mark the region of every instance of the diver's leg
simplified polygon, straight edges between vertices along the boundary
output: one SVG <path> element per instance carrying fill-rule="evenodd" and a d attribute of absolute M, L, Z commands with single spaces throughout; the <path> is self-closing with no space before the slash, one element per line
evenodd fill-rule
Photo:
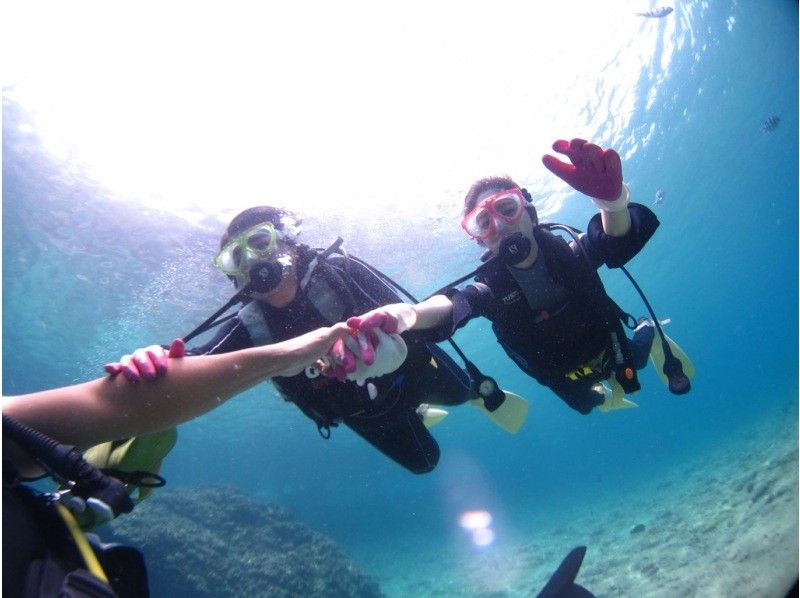
<path fill-rule="evenodd" d="M 415 397 L 418 403 L 426 403 L 438 405 L 460 405 L 474 397 L 471 388 L 471 382 L 467 373 L 444 350 L 432 343 L 427 343 L 429 354 L 429 360 L 414 370 L 414 374 L 410 377 L 409 394 Z"/>
<path fill-rule="evenodd" d="M 414 409 L 398 401 L 393 408 L 385 412 L 368 416 L 344 417 L 345 424 L 379 450 L 413 473 L 421 474 L 432 471 L 438 463 L 440 454 L 438 445 L 424 425 L 422 420 Z"/>
<path fill-rule="evenodd" d="M 584 415 L 588 414 L 597 406 L 603 403 L 605 399 L 604 393 L 592 387 L 596 384 L 587 380 L 580 380 L 580 381 L 561 384 L 554 386 L 550 388 L 568 405 L 573 409 Z"/>

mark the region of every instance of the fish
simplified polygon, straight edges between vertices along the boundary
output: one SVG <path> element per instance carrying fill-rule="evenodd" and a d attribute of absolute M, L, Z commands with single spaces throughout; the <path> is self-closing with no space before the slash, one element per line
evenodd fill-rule
<path fill-rule="evenodd" d="M 656 7 L 646 12 L 641 12 L 635 13 L 635 15 L 644 17 L 649 18 L 662 18 L 673 12 L 673 8 L 668 6 L 662 7 Z"/>
<path fill-rule="evenodd" d="M 660 205 L 663 201 L 665 198 L 665 193 L 662 189 L 658 189 L 655 194 L 655 198 L 654 203 L 656 205 Z"/>
<path fill-rule="evenodd" d="M 762 123 L 761 127 L 761 131 L 765 133 L 774 131 L 778 126 L 780 122 L 780 118 L 776 115 L 771 115 Z"/>

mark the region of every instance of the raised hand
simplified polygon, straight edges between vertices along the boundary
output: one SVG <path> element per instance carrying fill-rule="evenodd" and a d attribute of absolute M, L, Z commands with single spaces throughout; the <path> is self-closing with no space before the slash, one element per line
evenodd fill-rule
<path fill-rule="evenodd" d="M 556 140 L 552 147 L 554 151 L 566 155 L 572 163 L 566 163 L 551 155 L 544 155 L 542 160 L 546 168 L 577 190 L 593 198 L 607 202 L 614 202 L 622 195 L 622 167 L 619 155 L 612 149 L 605 150 L 582 139 L 576 138 L 568 142 L 564 140 Z M 613 208 L 611 204 L 606 203 L 599 206 L 603 209 Z"/>

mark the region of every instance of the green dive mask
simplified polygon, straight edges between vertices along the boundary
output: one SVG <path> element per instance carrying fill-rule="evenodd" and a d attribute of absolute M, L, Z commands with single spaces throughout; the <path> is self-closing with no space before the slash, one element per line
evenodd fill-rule
<path fill-rule="evenodd" d="M 271 256 L 276 253 L 277 249 L 279 234 L 272 223 L 266 222 L 249 228 L 226 243 L 217 255 L 214 262 L 215 266 L 227 275 L 236 277 L 246 274 L 248 267 L 253 261 Z"/>

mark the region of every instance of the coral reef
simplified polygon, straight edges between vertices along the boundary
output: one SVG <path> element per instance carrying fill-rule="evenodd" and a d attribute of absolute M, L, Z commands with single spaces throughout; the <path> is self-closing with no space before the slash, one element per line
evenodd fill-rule
<path fill-rule="evenodd" d="M 147 562 L 152 594 L 156 596 L 230 596 L 377 597 L 382 595 L 378 585 L 347 558 L 332 540 L 297 521 L 283 507 L 256 502 L 237 488 L 209 487 L 160 491 L 130 514 L 111 524 L 112 540 L 135 545 L 143 551 Z"/>

